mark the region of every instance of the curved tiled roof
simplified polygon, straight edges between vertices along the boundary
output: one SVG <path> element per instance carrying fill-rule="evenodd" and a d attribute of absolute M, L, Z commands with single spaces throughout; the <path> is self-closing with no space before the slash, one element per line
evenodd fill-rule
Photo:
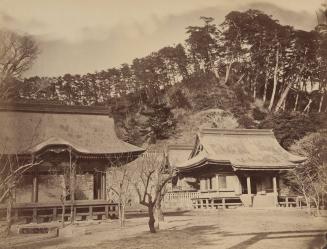
<path fill-rule="evenodd" d="M 119 140 L 115 133 L 114 120 L 106 115 L 98 113 L 66 112 L 47 112 L 6 110 L 0 109 L 0 147 L 0 153 L 5 154 L 28 154 L 35 153 L 51 145 L 66 145 L 71 147 L 78 152 L 84 154 L 95 154 L 134 153 L 143 153 L 143 149 Z"/>
<path fill-rule="evenodd" d="M 235 129 L 231 130 L 223 129 L 202 129 L 197 137 L 203 148 L 201 152 L 188 160 L 184 160 L 183 162 L 177 162 L 174 166 L 182 170 L 187 170 L 211 163 L 218 164 L 231 164 L 235 170 L 240 169 L 287 169 L 295 167 L 297 163 L 303 162 L 306 158 L 297 156 L 290 153 L 280 146 L 273 133 L 271 130 L 243 129 Z"/>

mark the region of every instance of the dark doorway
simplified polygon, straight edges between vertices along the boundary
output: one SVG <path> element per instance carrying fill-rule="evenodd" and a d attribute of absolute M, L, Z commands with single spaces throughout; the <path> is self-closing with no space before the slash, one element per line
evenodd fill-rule
<path fill-rule="evenodd" d="M 251 176 L 251 193 L 253 194 L 257 194 L 257 183 L 261 180 L 257 178 L 259 177 L 254 176 Z"/>
<path fill-rule="evenodd" d="M 101 191 L 102 181 L 102 176 L 101 172 L 94 172 L 93 191 L 93 198 L 96 199 L 101 199 L 102 197 Z"/>

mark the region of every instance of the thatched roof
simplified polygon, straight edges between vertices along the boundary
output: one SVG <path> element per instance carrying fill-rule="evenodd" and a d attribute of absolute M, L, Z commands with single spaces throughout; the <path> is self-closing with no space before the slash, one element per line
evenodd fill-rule
<path fill-rule="evenodd" d="M 177 165 L 184 162 L 184 161 L 188 160 L 192 151 L 194 146 L 190 145 L 184 145 L 180 144 L 182 145 L 169 145 L 167 148 L 167 155 L 169 159 L 169 164 L 172 166 Z"/>
<path fill-rule="evenodd" d="M 36 153 L 53 145 L 65 145 L 70 147 L 77 152 L 83 154 L 105 154 L 128 153 L 143 153 L 143 149 L 119 140 L 115 133 L 114 120 L 108 116 L 107 112 L 85 108 L 84 113 L 82 108 L 64 108 L 60 109 L 56 108 L 37 108 L 33 107 L 23 108 L 9 108 L 0 106 L 0 154 L 29 154 Z"/>
<path fill-rule="evenodd" d="M 178 162 L 174 163 L 174 166 L 181 170 L 190 170 L 207 164 L 226 165 L 231 165 L 235 170 L 242 169 L 254 170 L 267 169 L 273 170 L 294 168 L 299 163 L 305 161 L 305 158 L 293 155 L 281 147 L 275 137 L 271 130 L 243 129 L 235 129 L 231 130 L 223 129 L 203 129 L 197 136 L 197 141 L 194 148 L 200 148 L 199 153 L 196 153 L 197 150 L 193 149 L 193 153 L 189 153 L 189 159 L 182 162 Z"/>

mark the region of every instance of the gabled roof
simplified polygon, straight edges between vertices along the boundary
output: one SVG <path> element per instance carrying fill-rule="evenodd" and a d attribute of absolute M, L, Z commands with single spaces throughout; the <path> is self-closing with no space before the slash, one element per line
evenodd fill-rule
<path fill-rule="evenodd" d="M 182 162 L 178 162 L 173 165 L 181 170 L 188 170 L 202 166 L 206 164 L 218 164 L 231 165 L 235 170 L 242 169 L 259 169 L 289 169 L 306 160 L 306 158 L 301 157 L 291 154 L 280 146 L 273 133 L 272 130 L 250 129 L 235 129 L 231 130 L 223 129 L 202 129 L 197 136 L 198 142 L 202 147 L 202 150 L 191 158 Z"/>
<path fill-rule="evenodd" d="M 169 164 L 173 166 L 181 163 L 189 159 L 190 154 L 192 151 L 194 146 L 190 145 L 185 145 L 182 144 L 178 145 L 169 145 L 167 148 L 167 155 L 169 159 Z"/>
<path fill-rule="evenodd" d="M 44 112 L 44 109 L 30 108 L 5 108 L 0 105 L 0 154 L 27 154 L 36 153 L 51 145 L 65 145 L 70 147 L 79 153 L 84 154 L 101 154 L 132 153 L 141 153 L 145 151 L 142 148 L 126 143 L 118 139 L 115 132 L 114 124 L 114 120 L 102 111 L 90 110 L 86 109 L 83 114 L 83 108 L 79 108 L 79 112 L 73 109 L 67 110 L 67 106 L 62 110 L 48 108 Z"/>

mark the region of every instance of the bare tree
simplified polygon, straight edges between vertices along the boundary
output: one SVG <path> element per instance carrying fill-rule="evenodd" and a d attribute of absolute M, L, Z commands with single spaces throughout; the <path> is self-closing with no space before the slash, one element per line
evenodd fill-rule
<path fill-rule="evenodd" d="M 48 169 L 48 173 L 58 178 L 62 177 L 62 180 L 60 184 L 61 189 L 60 201 L 62 210 L 61 217 L 62 228 L 65 226 L 65 218 L 66 208 L 70 203 L 70 222 L 73 223 L 75 219 L 74 214 L 74 210 L 76 187 L 76 175 L 79 170 L 76 158 L 72 149 L 69 145 L 66 149 L 67 154 L 68 152 L 68 157 L 67 161 L 62 161 L 61 163 L 53 162 L 52 165 Z M 57 161 L 57 159 L 54 160 Z"/>
<path fill-rule="evenodd" d="M 35 161 L 32 159 L 26 160 L 28 159 L 23 159 L 16 155 L 9 155 L 1 154 L 0 157 L 0 203 L 5 202 L 7 203 L 6 226 L 4 233 L 5 234 L 1 234 L 8 237 L 12 223 L 12 210 L 15 200 L 15 194 L 16 188 L 22 178 L 23 174 L 27 171 L 40 164 L 43 161 Z"/>
<path fill-rule="evenodd" d="M 108 193 L 113 193 L 113 198 L 118 201 L 119 207 L 118 205 L 119 213 L 120 225 L 122 228 L 125 224 L 125 209 L 127 204 L 131 201 L 133 193 L 133 181 L 135 174 L 135 169 L 133 164 L 125 164 L 126 158 L 121 158 L 121 156 L 117 156 L 110 159 L 110 166 L 106 172 L 109 179 L 109 184 L 107 187 Z M 128 154 L 127 157 L 133 158 L 134 160 L 135 156 Z M 130 162 L 131 160 L 126 159 Z"/>
<path fill-rule="evenodd" d="M 135 184 L 135 188 L 139 198 L 139 203 L 147 207 L 148 211 L 149 221 L 148 223 L 151 234 L 156 232 L 155 221 L 156 223 L 155 215 L 161 213 L 161 210 L 154 210 L 161 207 L 160 203 L 162 199 L 165 186 L 172 178 L 174 174 L 173 170 L 167 167 L 165 155 L 161 152 L 154 151 L 152 152 L 148 152 L 142 155 L 142 157 L 137 160 L 138 174 L 137 178 L 138 180 Z"/>
<path fill-rule="evenodd" d="M 34 60 L 36 59 L 39 52 L 38 45 L 31 36 L 25 35 L 20 35 L 14 32 L 6 30 L 0 30 L 0 90 L 1 92 L 0 97 L 3 99 L 7 99 L 9 92 L 16 86 L 11 86 L 10 83 L 12 83 L 13 79 L 19 79 L 22 73 L 28 70 L 31 66 Z"/>

